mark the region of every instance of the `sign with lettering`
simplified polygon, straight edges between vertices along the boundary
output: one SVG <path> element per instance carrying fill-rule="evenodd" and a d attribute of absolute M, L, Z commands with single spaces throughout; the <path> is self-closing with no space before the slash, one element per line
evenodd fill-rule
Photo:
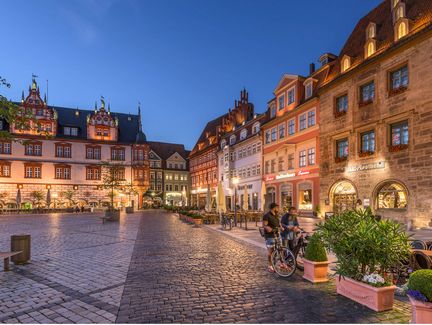
<path fill-rule="evenodd" d="M 357 165 L 346 167 L 346 171 L 351 172 L 356 172 L 369 170 L 380 169 L 384 169 L 385 167 L 385 161 L 380 161 L 378 162 L 366 164 Z"/>
<path fill-rule="evenodd" d="M 276 176 L 276 179 L 282 179 L 287 178 L 294 177 L 297 175 L 294 173 L 282 173 L 284 174 L 280 174 Z"/>
<path fill-rule="evenodd" d="M 266 182 L 275 180 L 275 176 L 271 175 L 270 176 L 266 176 L 265 179 Z"/>
<path fill-rule="evenodd" d="M 307 175 L 311 174 L 310 173 L 310 171 L 301 171 L 301 169 L 298 173 L 298 176 Z"/>

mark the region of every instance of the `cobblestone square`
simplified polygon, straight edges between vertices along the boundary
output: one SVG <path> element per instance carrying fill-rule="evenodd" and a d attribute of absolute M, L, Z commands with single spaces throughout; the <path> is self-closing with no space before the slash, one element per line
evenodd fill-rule
<path fill-rule="evenodd" d="M 30 264 L 22 266 L 12 266 L 12 272 L 0 272 L 0 323 L 115 323 L 183 322 L 196 323 L 262 322 L 279 323 L 283 322 L 308 323 L 335 322 L 346 323 L 408 323 L 410 316 L 409 304 L 398 299 L 392 312 L 376 313 L 336 294 L 333 283 L 315 286 L 303 280 L 300 271 L 287 281 L 266 272 L 265 251 L 261 248 L 204 227 L 196 228 L 182 222 L 175 215 L 159 211 L 148 211 L 122 216 L 120 223 L 102 223 L 97 214 L 80 214 L 0 216 L 0 251 L 10 250 L 10 234 L 32 234 L 32 259 Z"/>

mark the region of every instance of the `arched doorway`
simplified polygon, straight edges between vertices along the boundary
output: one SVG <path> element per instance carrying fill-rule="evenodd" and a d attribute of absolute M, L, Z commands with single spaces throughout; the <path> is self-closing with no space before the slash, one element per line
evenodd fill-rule
<path fill-rule="evenodd" d="M 265 197 L 265 206 L 264 204 L 265 211 L 267 211 L 269 207 L 270 204 L 276 202 L 276 192 L 275 187 L 267 187 Z"/>
<path fill-rule="evenodd" d="M 353 184 L 345 179 L 334 184 L 332 188 L 331 192 L 333 207 L 333 212 L 336 214 L 347 210 L 351 210 L 356 208 L 357 198 L 357 192 Z"/>

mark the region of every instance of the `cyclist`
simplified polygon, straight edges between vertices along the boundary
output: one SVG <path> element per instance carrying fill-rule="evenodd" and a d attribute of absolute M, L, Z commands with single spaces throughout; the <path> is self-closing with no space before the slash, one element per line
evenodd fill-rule
<path fill-rule="evenodd" d="M 290 250 L 293 251 L 297 232 L 300 230 L 299 225 L 297 218 L 297 211 L 295 207 L 290 207 L 287 213 L 283 215 L 280 222 L 280 226 L 282 230 L 281 236 L 285 247 L 289 247 Z"/>
<path fill-rule="evenodd" d="M 280 227 L 280 223 L 278 213 L 279 215 L 279 205 L 275 203 L 271 203 L 269 207 L 269 211 L 263 217 L 262 221 L 262 225 L 264 229 L 264 235 L 267 249 L 268 253 L 268 271 L 273 274 L 275 271 L 272 265 L 271 261 L 271 257 L 274 249 L 277 233 L 278 227 Z"/>

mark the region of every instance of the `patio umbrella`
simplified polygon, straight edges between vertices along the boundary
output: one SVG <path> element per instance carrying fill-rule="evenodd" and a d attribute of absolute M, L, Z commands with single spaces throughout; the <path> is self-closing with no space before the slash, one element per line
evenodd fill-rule
<path fill-rule="evenodd" d="M 265 206 L 266 190 L 266 186 L 265 182 L 262 181 L 261 196 L 261 207 L 260 207 L 263 212 L 265 210 Z"/>
<path fill-rule="evenodd" d="M 50 189 L 48 189 L 47 194 L 46 200 L 46 204 L 47 208 L 50 208 L 51 202 L 51 194 Z"/>
<path fill-rule="evenodd" d="M 248 196 L 248 192 L 247 185 L 244 186 L 243 203 L 243 210 L 246 211 L 247 211 L 249 207 Z"/>
<path fill-rule="evenodd" d="M 220 182 L 218 183 L 217 194 L 217 208 L 219 213 L 225 213 L 226 211 L 226 207 L 225 194 L 224 194 L 222 182 Z"/>
<path fill-rule="evenodd" d="M 16 197 L 16 201 L 17 209 L 20 209 L 21 205 L 21 193 L 20 189 L 18 189 Z"/>
<path fill-rule="evenodd" d="M 211 210 L 211 199 L 210 186 L 207 187 L 206 203 L 205 210 L 208 212 L 212 211 Z"/>

